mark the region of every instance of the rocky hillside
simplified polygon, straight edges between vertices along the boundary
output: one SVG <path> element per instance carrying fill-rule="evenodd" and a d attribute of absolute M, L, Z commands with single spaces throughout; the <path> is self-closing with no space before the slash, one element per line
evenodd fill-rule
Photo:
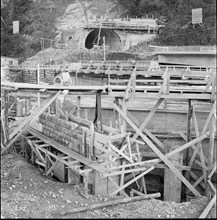
<path fill-rule="evenodd" d="M 75 3 L 71 4 L 68 5 L 63 15 L 57 18 L 57 21 L 56 26 L 59 31 L 65 30 L 71 30 L 75 28 L 79 28 L 84 26 L 84 25 L 93 21 L 100 20 L 102 15 L 104 20 L 105 19 L 110 19 L 119 18 L 125 11 L 123 6 L 122 6 L 117 2 L 112 3 L 112 1 L 100 0 L 102 1 L 76 1 Z"/>
<path fill-rule="evenodd" d="M 171 1 L 165 0 L 158 1 L 146 0 L 130 0 L 132 1 L 120 0 L 116 1 L 112 0 L 49 0 L 51 1 L 43 0 L 1 0 L 1 55 L 6 56 L 17 57 L 23 62 L 26 58 L 31 57 L 41 50 L 42 38 L 46 39 L 50 45 L 49 39 L 57 39 L 61 37 L 61 31 L 72 31 L 76 32 L 78 27 L 82 27 L 87 23 L 98 19 L 105 18 L 110 19 L 114 18 L 127 17 L 139 18 L 148 16 L 151 17 L 155 16 L 161 20 L 165 25 L 158 38 L 156 38 L 154 44 L 163 46 L 166 45 L 176 46 L 203 45 L 216 45 L 216 0 L 207 0 L 187 1 L 175 0 Z M 199 25 L 193 27 L 192 22 L 192 14 L 191 10 L 195 8 L 203 8 L 203 26 Z M 134 47 L 127 52 L 139 53 L 144 51 L 147 52 L 143 43 Z M 19 33 L 13 35 L 13 21 L 19 21 Z"/>

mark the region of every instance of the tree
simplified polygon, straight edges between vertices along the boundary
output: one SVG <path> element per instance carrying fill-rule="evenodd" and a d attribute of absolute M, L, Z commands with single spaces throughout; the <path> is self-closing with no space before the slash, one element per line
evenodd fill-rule
<path fill-rule="evenodd" d="M 53 0 L 52 2 L 49 0 L 9 0 L 5 6 L 1 10 L 2 17 L 6 23 L 3 27 L 1 31 L 1 51 L 2 55 L 18 57 L 24 60 L 28 57 L 33 55 L 41 49 L 40 38 L 44 38 L 53 39 L 57 35 L 56 22 L 56 18 L 62 13 L 66 6 L 58 7 L 57 0 Z M 20 28 L 20 33 L 14 35 L 12 31 L 13 27 L 12 25 L 14 20 L 19 20 Z M 64 3 L 64 1 L 59 4 L 60 5 Z"/>

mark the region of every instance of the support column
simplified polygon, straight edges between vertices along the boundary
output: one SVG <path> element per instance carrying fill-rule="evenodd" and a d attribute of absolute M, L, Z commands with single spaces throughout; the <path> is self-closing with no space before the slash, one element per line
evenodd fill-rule
<path fill-rule="evenodd" d="M 4 123 L 3 128 L 4 126 L 5 141 L 4 139 L 5 144 L 8 143 L 9 139 L 9 126 L 8 119 L 9 103 L 9 97 L 8 92 L 9 91 L 5 90 L 3 92 L 3 101 L 2 105 L 4 106 L 4 114 L 2 120 L 3 118 L 2 122 Z"/>
<path fill-rule="evenodd" d="M 68 173 L 67 171 L 68 180 L 68 184 L 71 184 L 76 185 L 80 183 L 80 174 L 79 174 L 74 171 L 69 167 L 68 168 Z M 68 163 L 73 162 L 77 161 L 76 160 L 72 158 L 68 158 Z"/>
<path fill-rule="evenodd" d="M 121 122 L 120 121 L 120 116 L 118 112 L 114 109 L 113 111 L 114 113 L 115 127 L 115 128 L 120 129 Z M 115 97 L 115 103 L 118 107 L 119 105 L 119 98 L 117 97 Z"/>
<path fill-rule="evenodd" d="M 179 203 L 181 202 L 181 189 L 182 183 L 180 179 L 175 175 L 169 167 L 165 167 L 164 172 L 164 201 L 173 201 Z M 169 158 L 169 160 L 172 164 L 177 165 L 182 165 L 183 163 L 183 156 L 182 152 L 178 153 L 177 153 Z M 169 151 L 173 151 L 176 147 L 167 147 L 167 154 Z M 178 169 L 181 173 L 181 169 L 176 168 Z"/>
<path fill-rule="evenodd" d="M 61 103 L 59 98 L 57 98 L 55 102 L 56 114 L 56 116 L 60 117 L 60 115 Z"/>
<path fill-rule="evenodd" d="M 217 160 L 216 159 L 216 154 L 214 153 L 215 149 L 214 150 L 215 144 L 215 137 L 216 123 L 215 125 L 216 120 L 214 114 L 213 114 L 211 118 L 210 127 L 210 137 L 209 144 L 208 161 L 208 166 L 209 170 L 208 175 L 208 180 L 212 181 L 211 180 L 212 175 L 209 180 L 210 173 L 211 173 L 213 165 L 213 161 Z M 212 195 L 212 193 L 211 195 L 212 190 L 210 186 L 207 184 L 209 184 L 207 180 L 206 183 L 206 194 L 210 199 Z M 215 106 L 215 101 L 214 104 Z M 215 154 L 215 158 L 214 156 Z"/>
<path fill-rule="evenodd" d="M 192 141 L 191 140 L 191 124 L 192 112 L 193 108 L 191 102 L 191 100 L 188 100 L 188 106 L 187 121 L 187 130 L 186 134 L 187 134 L 186 142 Z M 189 159 L 189 147 L 186 151 L 186 162 L 185 160 L 186 165 L 188 165 Z"/>

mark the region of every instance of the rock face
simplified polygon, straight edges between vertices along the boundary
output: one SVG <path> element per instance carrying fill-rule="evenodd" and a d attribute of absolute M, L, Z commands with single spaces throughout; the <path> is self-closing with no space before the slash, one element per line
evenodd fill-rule
<path fill-rule="evenodd" d="M 81 49 L 92 49 L 97 45 L 103 47 L 105 42 L 107 52 L 108 51 L 125 51 L 141 42 L 149 41 L 156 37 L 158 31 L 158 27 L 155 19 L 138 19 L 132 18 L 124 19 L 120 19 L 120 16 L 125 10 L 116 3 L 111 4 L 112 1 L 108 1 L 110 4 L 106 4 L 107 1 L 102 0 L 97 3 L 99 4 L 93 3 L 95 1 L 79 1 L 68 6 L 62 18 L 58 18 L 57 27 L 60 32 L 56 39 L 60 40 L 64 43 L 64 47 L 72 50 Z M 103 16 L 103 22 L 107 23 L 113 26 L 103 26 L 100 28 L 101 19 Z M 103 2 L 108 8 L 103 7 Z"/>
<path fill-rule="evenodd" d="M 99 12 L 100 8 L 96 8 L 97 6 L 90 3 L 92 2 L 89 1 L 78 1 L 74 3 L 69 5 L 68 6 L 64 14 L 61 18 L 58 18 L 57 25 L 58 30 L 62 31 L 66 31 L 84 27 L 85 24 L 98 20 L 100 20 L 100 16 Z M 105 15 L 106 19 L 113 19 L 117 17 L 121 10 L 121 6 L 117 5 L 118 3 L 115 3 L 116 7 L 117 6 L 119 7 L 114 8 L 114 5 L 108 4 L 107 12 Z"/>
<path fill-rule="evenodd" d="M 92 5 L 90 1 L 79 1 L 72 4 L 68 5 L 67 9 L 62 17 L 57 19 L 57 23 L 56 26 L 58 29 L 60 33 L 56 38 L 56 39 L 60 39 L 65 43 L 65 47 L 74 49 L 89 48 L 85 46 L 85 42 L 86 38 L 89 33 L 88 31 L 84 30 L 85 25 L 96 21 L 100 21 L 101 18 L 99 6 L 93 4 Z M 108 5 L 107 13 L 104 16 L 104 18 L 109 19 L 115 19 L 118 13 L 119 12 L 114 9 L 114 11 L 112 11 L 112 7 L 114 7 L 114 5 Z"/>
<path fill-rule="evenodd" d="M 93 48 L 98 39 L 99 28 L 88 29 L 83 27 L 88 24 L 98 21 L 99 22 L 101 18 L 99 17 L 104 14 L 99 9 L 102 5 L 91 4 L 95 1 L 82 0 L 68 5 L 63 15 L 57 19 L 56 27 L 59 29 L 59 33 L 56 37 L 55 48 L 48 48 L 39 52 L 34 56 L 27 59 L 23 64 L 26 65 L 49 64 L 67 64 L 75 61 L 88 60 L 103 60 L 103 37 L 105 37 L 106 52 L 106 56 L 113 60 L 114 56 L 109 54 L 112 52 L 121 52 L 125 51 L 141 42 L 146 42 L 155 37 L 155 34 L 147 34 L 141 31 L 118 30 L 102 28 L 101 31 L 99 44 L 101 49 Z M 120 17 L 124 12 L 124 8 L 114 1 L 110 0 L 113 4 L 108 4 L 104 16 L 104 18 L 111 21 L 120 22 Z M 116 54 L 115 59 L 122 59 L 120 54 Z M 150 22 L 147 18 L 147 26 L 151 22 L 156 22 L 152 19 Z M 144 54 L 146 50 L 144 50 L 139 47 L 142 53 Z M 135 19 L 131 19 L 130 22 L 134 22 Z M 137 52 L 134 49 L 130 52 Z M 99 2 L 105 2 L 104 0 L 100 0 Z M 143 19 L 139 22 L 143 23 Z M 137 59 L 136 57 L 132 59 Z"/>

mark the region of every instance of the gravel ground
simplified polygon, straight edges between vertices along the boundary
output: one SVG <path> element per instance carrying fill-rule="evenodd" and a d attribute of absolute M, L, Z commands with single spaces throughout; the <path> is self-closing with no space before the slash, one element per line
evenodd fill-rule
<path fill-rule="evenodd" d="M 3 155 L 1 161 L 1 217 L 4 218 L 198 218 L 206 206 L 208 201 L 207 198 L 203 197 L 182 203 L 168 202 L 155 199 L 150 199 L 107 207 L 84 212 L 66 215 L 60 215 L 60 212 L 68 209 L 88 206 L 92 204 L 100 203 L 121 198 L 117 196 L 109 198 L 96 195 L 91 195 L 88 199 L 82 196 L 83 189 L 82 185 L 70 185 L 55 181 L 54 180 L 43 175 L 41 170 L 28 163 L 22 158 L 14 153 Z M 208 216 L 208 218 L 216 218 L 216 206 L 214 206 Z"/>

